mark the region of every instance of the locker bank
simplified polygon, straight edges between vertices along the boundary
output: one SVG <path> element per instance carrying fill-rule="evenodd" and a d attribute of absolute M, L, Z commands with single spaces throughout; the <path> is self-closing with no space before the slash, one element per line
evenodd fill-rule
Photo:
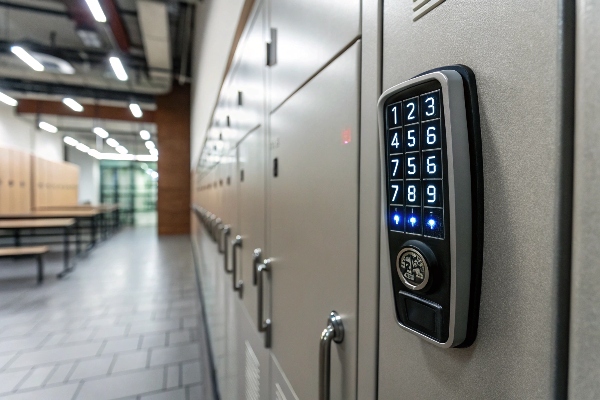
<path fill-rule="evenodd" d="M 600 400 L 600 0 L 561 0 L 0 0 L 0 400 L 48 399 L 183 400 L 522 400 Z"/>

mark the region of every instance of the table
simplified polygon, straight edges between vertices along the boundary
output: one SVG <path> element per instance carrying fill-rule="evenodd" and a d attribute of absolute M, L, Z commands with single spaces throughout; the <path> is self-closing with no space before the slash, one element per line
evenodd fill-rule
<path fill-rule="evenodd" d="M 75 268 L 70 265 L 70 246 L 69 237 L 71 229 L 76 223 L 75 218 L 40 218 L 38 219 L 12 219 L 0 220 L 0 229 L 14 231 L 15 246 L 19 247 L 21 244 L 21 231 L 27 229 L 42 229 L 63 228 L 64 262 L 63 271 L 58 276 L 60 279 Z"/>

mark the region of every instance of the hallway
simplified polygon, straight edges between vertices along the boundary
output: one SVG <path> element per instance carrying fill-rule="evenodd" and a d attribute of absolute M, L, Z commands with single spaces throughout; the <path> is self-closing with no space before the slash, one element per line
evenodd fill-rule
<path fill-rule="evenodd" d="M 62 260 L 50 254 L 46 261 L 45 283 L 38 287 L 35 282 L 35 267 L 31 260 L 0 261 L 0 399 L 12 400 L 39 399 L 199 399 L 201 391 L 199 329 L 200 307 L 189 236 L 156 237 L 155 228 L 125 229 L 83 257 L 78 258 L 75 271 L 62 280 L 55 279 L 62 266 Z"/>

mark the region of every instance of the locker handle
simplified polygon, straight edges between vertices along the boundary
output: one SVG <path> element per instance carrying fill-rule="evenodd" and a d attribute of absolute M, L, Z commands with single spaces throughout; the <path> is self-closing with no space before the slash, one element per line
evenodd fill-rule
<path fill-rule="evenodd" d="M 327 326 L 321 334 L 319 356 L 319 400 L 330 400 L 330 381 L 331 359 L 331 342 L 342 343 L 344 336 L 344 328 L 341 318 L 336 311 L 332 311 L 329 316 Z"/>
<path fill-rule="evenodd" d="M 269 318 L 265 319 L 263 315 L 264 304 L 263 303 L 264 281 L 263 274 L 266 272 L 270 272 L 271 268 L 271 259 L 265 259 L 262 264 L 259 264 L 257 269 L 258 291 L 257 289 L 258 299 L 257 305 L 258 309 L 258 332 L 265 332 L 265 347 L 270 349 L 271 343 L 271 321 Z"/>
<path fill-rule="evenodd" d="M 213 241 L 217 242 L 218 245 L 219 236 L 218 238 L 218 232 L 220 232 L 221 227 L 223 224 L 222 225 L 222 221 L 220 218 L 216 218 L 216 219 L 213 225 L 212 233 Z"/>
<path fill-rule="evenodd" d="M 257 284 L 258 271 L 258 267 L 260 264 L 260 259 L 262 255 L 262 251 L 259 247 L 253 251 L 253 285 L 256 286 Z"/>
<path fill-rule="evenodd" d="M 230 225 L 222 225 L 220 233 L 220 235 L 218 243 L 218 250 L 220 254 L 224 254 L 225 252 L 227 239 L 230 234 Z"/>
<path fill-rule="evenodd" d="M 242 247 L 242 237 L 238 234 L 235 239 L 231 242 L 232 246 L 232 260 L 233 280 L 232 278 L 233 286 L 233 290 L 238 292 L 239 297 L 242 298 L 243 281 L 237 279 L 237 254 L 236 249 Z"/>

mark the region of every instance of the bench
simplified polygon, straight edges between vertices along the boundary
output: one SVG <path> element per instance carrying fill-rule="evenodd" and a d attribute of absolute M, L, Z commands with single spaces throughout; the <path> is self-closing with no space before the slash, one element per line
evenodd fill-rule
<path fill-rule="evenodd" d="M 43 282 L 44 277 L 43 266 L 43 262 L 42 255 L 48 252 L 49 250 L 48 246 L 28 246 L 26 247 L 8 247 L 0 248 L 0 258 L 11 258 L 34 257 L 37 259 L 38 273 L 38 283 Z"/>

